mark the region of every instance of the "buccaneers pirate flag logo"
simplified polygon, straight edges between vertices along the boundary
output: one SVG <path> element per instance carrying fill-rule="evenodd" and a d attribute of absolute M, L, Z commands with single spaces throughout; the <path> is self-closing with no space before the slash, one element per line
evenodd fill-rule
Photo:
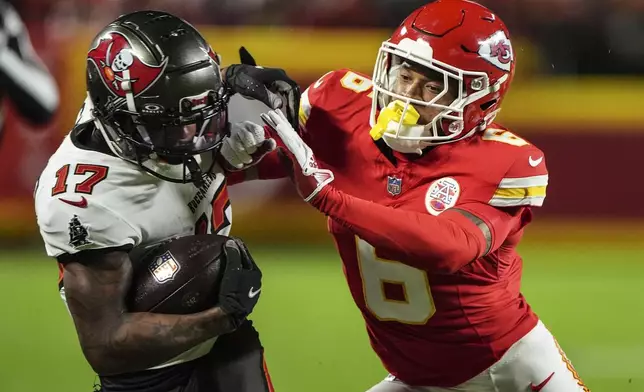
<path fill-rule="evenodd" d="M 110 32 L 101 38 L 96 46 L 88 52 L 88 59 L 98 70 L 102 80 L 114 95 L 124 98 L 129 89 L 136 96 L 140 94 L 155 83 L 162 74 L 168 62 L 168 58 L 164 57 L 160 65 L 150 65 L 141 60 L 133 50 L 131 45 L 125 37 L 117 32 Z M 129 87 L 122 83 L 129 81 Z"/>

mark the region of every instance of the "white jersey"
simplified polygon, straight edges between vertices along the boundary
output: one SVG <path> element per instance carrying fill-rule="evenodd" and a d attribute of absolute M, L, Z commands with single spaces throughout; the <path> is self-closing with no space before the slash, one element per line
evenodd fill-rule
<path fill-rule="evenodd" d="M 52 156 L 40 177 L 34 194 L 37 221 L 47 254 L 52 257 L 76 253 L 83 250 L 122 247 L 132 247 L 136 249 L 150 246 L 170 238 L 198 233 L 212 233 L 228 235 L 233 220 L 223 171 L 217 165 L 202 187 L 165 181 L 146 172 L 137 165 L 108 154 L 79 147 L 75 143 L 75 131 L 71 132 Z M 206 354 L 214 343 L 212 339 L 165 363 L 161 367 L 194 359 Z M 60 293 L 64 301 L 64 289 Z"/>

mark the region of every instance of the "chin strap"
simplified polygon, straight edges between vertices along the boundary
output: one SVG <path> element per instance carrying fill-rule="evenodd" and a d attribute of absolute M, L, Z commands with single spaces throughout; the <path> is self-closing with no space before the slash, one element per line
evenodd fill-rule
<path fill-rule="evenodd" d="M 204 184 L 204 175 L 202 171 L 200 166 L 193 156 L 191 156 L 184 159 L 184 165 L 188 170 L 190 174 L 190 178 L 197 188 L 201 188 Z"/>

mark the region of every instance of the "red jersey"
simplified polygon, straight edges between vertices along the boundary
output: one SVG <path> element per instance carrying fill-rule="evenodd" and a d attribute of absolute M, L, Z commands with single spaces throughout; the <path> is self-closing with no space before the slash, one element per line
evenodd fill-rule
<path fill-rule="evenodd" d="M 424 244 L 411 241 L 410 250 L 398 249 L 391 243 L 369 243 L 344 223 L 329 218 L 329 230 L 335 239 L 351 294 L 363 315 L 372 346 L 390 373 L 410 385 L 451 387 L 463 383 L 491 366 L 516 342 L 536 325 L 537 318 L 520 292 L 522 261 L 516 250 L 524 229 L 531 219 L 531 208 L 543 204 L 548 178 L 543 153 L 533 145 L 496 124 L 468 139 L 435 147 L 421 156 L 409 157 L 378 145 L 370 136 L 371 81 L 363 75 L 347 70 L 338 70 L 325 75 L 303 93 L 300 114 L 305 140 L 313 151 L 321 167 L 331 169 L 335 175 L 334 188 L 346 194 L 394 209 L 437 216 L 452 208 L 461 209 L 486 223 L 480 226 L 491 238 L 491 245 L 475 260 L 448 272 L 425 268 L 421 256 Z M 391 237 L 406 238 L 415 232 L 402 233 L 400 228 Z M 409 228 L 418 223 L 412 215 L 408 215 Z"/>

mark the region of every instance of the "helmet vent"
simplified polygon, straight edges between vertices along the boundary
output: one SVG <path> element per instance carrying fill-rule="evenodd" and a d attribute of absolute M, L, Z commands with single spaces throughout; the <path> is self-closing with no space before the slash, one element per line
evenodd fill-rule
<path fill-rule="evenodd" d="M 182 36 L 186 34 L 187 34 L 187 30 L 186 30 L 182 28 L 178 28 L 178 29 L 173 30 L 166 34 L 160 36 L 160 39 L 166 41 L 176 37 Z"/>
<path fill-rule="evenodd" d="M 488 110 L 489 108 L 496 104 L 497 100 L 495 99 L 484 103 L 480 105 L 481 109 L 484 111 Z"/>
<path fill-rule="evenodd" d="M 164 14 L 159 15 L 155 13 L 149 13 L 148 16 L 154 16 L 152 19 L 145 21 L 144 25 L 145 24 L 151 24 L 159 22 L 165 19 L 170 19 L 174 18 L 172 15 Z"/>

